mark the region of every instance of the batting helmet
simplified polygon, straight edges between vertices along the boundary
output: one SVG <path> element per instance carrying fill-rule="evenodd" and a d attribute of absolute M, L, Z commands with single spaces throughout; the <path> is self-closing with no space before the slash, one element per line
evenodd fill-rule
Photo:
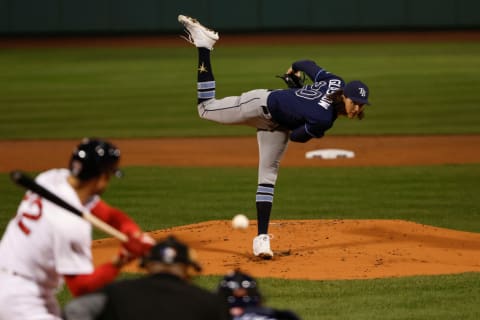
<path fill-rule="evenodd" d="M 256 280 L 253 277 L 238 270 L 236 270 L 226 275 L 222 280 L 221 280 L 217 289 L 217 293 L 227 302 L 230 308 L 239 307 L 243 308 L 256 306 L 260 305 L 261 299 L 261 295 L 258 288 Z"/>
<path fill-rule="evenodd" d="M 118 165 L 120 158 L 120 150 L 111 143 L 98 139 L 85 138 L 74 150 L 71 157 L 69 167 L 72 175 L 82 180 L 88 180 L 94 177 L 100 176 L 103 173 L 110 173 L 120 177 L 122 172 L 118 169 Z"/>

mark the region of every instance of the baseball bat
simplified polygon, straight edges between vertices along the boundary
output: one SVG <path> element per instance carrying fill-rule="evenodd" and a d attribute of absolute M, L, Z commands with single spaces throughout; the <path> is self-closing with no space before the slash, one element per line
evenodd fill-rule
<path fill-rule="evenodd" d="M 33 192 L 57 205 L 78 216 L 90 222 L 93 226 L 110 235 L 123 242 L 127 242 L 128 238 L 126 235 L 98 218 L 88 211 L 81 211 L 57 196 L 37 183 L 33 179 L 23 172 L 17 170 L 11 172 L 10 175 L 12 181 L 28 190 Z"/>

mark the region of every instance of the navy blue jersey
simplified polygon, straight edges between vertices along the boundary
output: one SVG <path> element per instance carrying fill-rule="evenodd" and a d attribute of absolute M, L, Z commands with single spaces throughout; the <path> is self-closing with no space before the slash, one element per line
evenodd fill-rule
<path fill-rule="evenodd" d="M 344 87 L 345 83 L 343 79 L 319 67 L 315 62 L 308 60 L 296 61 L 292 66 L 293 71 L 303 71 L 313 82 L 313 84 L 306 85 L 302 88 L 296 89 L 275 90 L 268 97 L 267 104 L 273 120 L 283 127 L 287 128 L 291 130 L 290 137 L 291 141 L 305 142 L 313 138 L 320 138 L 333 124 L 337 117 L 336 111 L 331 104 L 331 100 L 326 96 L 337 90 Z"/>

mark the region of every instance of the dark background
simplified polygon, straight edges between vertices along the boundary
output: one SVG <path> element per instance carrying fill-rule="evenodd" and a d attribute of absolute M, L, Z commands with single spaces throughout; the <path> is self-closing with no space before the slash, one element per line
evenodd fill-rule
<path fill-rule="evenodd" d="M 180 28 L 176 18 L 178 14 L 186 14 L 197 18 L 206 25 L 214 25 L 217 30 L 234 32 L 296 30 L 326 31 L 433 29 L 480 29 L 480 1 L 476 0 L 333 0 L 245 0 L 237 1 L 215 0 L 192 0 L 174 1 L 152 0 L 0 0 L 0 35 L 47 34 L 66 34 L 169 33 L 177 32 Z"/>

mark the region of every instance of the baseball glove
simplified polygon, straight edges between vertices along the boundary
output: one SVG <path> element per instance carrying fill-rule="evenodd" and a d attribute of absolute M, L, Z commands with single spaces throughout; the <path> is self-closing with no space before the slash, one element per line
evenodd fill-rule
<path fill-rule="evenodd" d="M 276 77 L 283 79 L 283 80 L 287 85 L 290 88 L 299 88 L 303 87 L 304 83 L 304 76 L 302 77 L 300 77 L 293 73 L 286 73 L 282 75 L 277 75 Z"/>

